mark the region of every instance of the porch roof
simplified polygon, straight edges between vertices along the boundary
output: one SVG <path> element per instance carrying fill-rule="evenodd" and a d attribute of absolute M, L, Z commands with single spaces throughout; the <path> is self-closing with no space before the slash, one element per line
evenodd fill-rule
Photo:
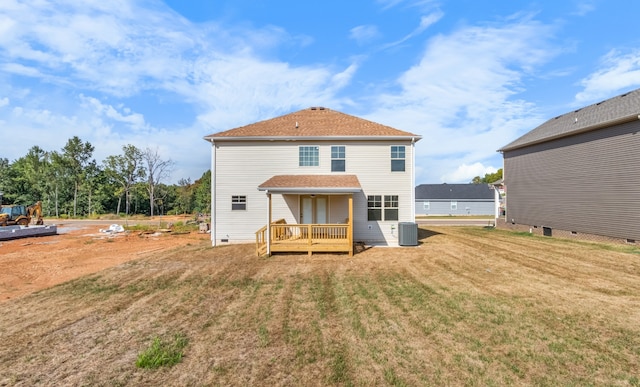
<path fill-rule="evenodd" d="M 328 194 L 353 193 L 363 191 L 356 175 L 275 175 L 257 187 L 259 191 L 268 191 L 276 193 L 288 193 L 317 194 L 321 193 Z"/>

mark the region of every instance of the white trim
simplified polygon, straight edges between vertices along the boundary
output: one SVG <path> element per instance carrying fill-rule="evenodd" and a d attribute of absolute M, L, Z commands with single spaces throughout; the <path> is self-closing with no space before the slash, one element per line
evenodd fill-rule
<path fill-rule="evenodd" d="M 411 177 L 411 203 L 415 203 L 416 198 L 415 200 L 416 174 L 415 168 L 416 162 L 415 164 L 416 159 L 415 154 L 415 138 L 412 138 L 411 146 L 412 156 L 412 163 L 411 168 L 412 166 Z M 411 219 L 415 220 L 416 212 L 415 205 L 411 205 Z"/>
<path fill-rule="evenodd" d="M 211 236 L 212 246 L 215 247 L 216 245 L 217 213 L 216 210 L 216 176 L 217 172 L 216 163 L 216 146 L 214 141 L 212 139 L 211 143 L 212 147 L 211 160 L 211 217 Z"/>
<path fill-rule="evenodd" d="M 410 140 L 414 142 L 419 140 L 423 137 L 414 135 L 400 136 L 361 136 L 357 135 L 349 136 L 232 136 L 224 136 L 216 137 L 215 134 L 210 136 L 205 136 L 204 139 L 208 141 L 266 141 L 270 142 L 277 141 L 292 141 L 290 142 L 300 141 L 376 141 L 374 140 L 383 141 L 397 140 L 404 141 Z"/>

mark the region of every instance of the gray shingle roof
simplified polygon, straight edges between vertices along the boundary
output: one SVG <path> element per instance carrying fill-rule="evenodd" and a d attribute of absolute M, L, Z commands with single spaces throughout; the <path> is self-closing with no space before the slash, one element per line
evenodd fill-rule
<path fill-rule="evenodd" d="M 494 190 L 489 188 L 487 184 L 448 184 L 424 184 L 418 185 L 415 189 L 415 196 L 416 200 L 469 200 L 490 199 L 494 199 Z"/>
<path fill-rule="evenodd" d="M 638 119 L 640 112 L 640 88 L 623 94 L 551 119 L 512 142 L 503 147 L 499 151 L 508 151 L 543 142 L 580 133 L 598 129 Z"/>

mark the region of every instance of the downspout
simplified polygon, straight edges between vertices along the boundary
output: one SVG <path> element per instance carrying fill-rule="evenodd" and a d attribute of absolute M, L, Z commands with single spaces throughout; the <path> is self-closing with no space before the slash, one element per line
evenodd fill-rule
<path fill-rule="evenodd" d="M 411 140 L 412 152 L 412 166 L 411 189 L 411 219 L 415 222 L 416 215 L 415 206 L 415 194 L 416 180 L 415 173 L 416 166 L 415 161 L 416 161 L 415 148 L 415 139 L 413 136 Z"/>

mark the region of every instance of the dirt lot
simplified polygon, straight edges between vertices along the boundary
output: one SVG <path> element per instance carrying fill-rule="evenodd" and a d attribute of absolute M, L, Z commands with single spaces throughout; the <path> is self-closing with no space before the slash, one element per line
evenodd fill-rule
<path fill-rule="evenodd" d="M 402 248 L 372 248 L 351 257 L 344 255 L 282 255 L 257 259 L 253 245 L 235 245 L 213 248 L 197 235 L 144 239 L 132 235 L 112 242 L 81 235 L 97 233 L 95 229 L 71 233 L 70 242 L 20 246 L 27 241 L 16 241 L 20 249 L 40 249 L 42 254 L 61 255 L 55 269 L 50 261 L 34 260 L 32 266 L 44 274 L 75 266 L 73 259 L 107 261 L 108 269 L 0 303 L 0 386 L 65 385 L 117 386 L 128 385 L 225 385 L 303 386 L 314 385 L 590 385 L 639 386 L 640 378 L 640 251 L 637 247 L 589 243 L 531 236 L 475 227 L 432 227 L 420 230 L 420 246 Z M 180 364 L 149 370 L 135 366 L 139 355 L 155 342 L 175 343 L 177 337 L 188 341 Z M 119 248 L 127 249 L 121 265 L 112 261 Z M 19 259 L 15 252 L 7 256 L 14 261 Z M 171 249 L 179 240 L 184 246 Z"/>
<path fill-rule="evenodd" d="M 33 238 L 26 238 L 0 242 L 0 303 L 5 301 L 76 278 L 89 274 L 132 260 L 141 258 L 150 253 L 155 253 L 209 238 L 209 234 L 200 234 L 196 233 L 175 235 L 170 233 L 143 233 L 139 232 L 109 233 L 99 231 L 109 229 L 110 223 L 84 222 L 63 223 L 58 227 L 59 235 Z"/>

